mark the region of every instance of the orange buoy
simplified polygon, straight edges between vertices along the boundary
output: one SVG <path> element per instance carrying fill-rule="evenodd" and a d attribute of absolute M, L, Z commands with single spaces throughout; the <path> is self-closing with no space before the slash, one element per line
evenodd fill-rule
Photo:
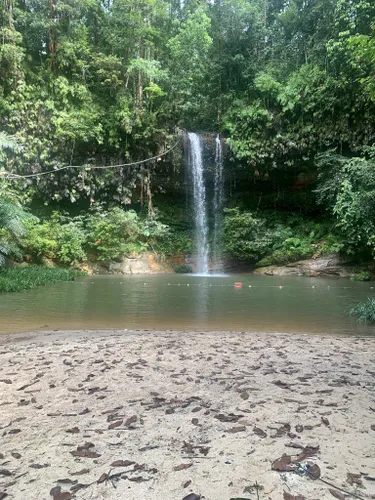
<path fill-rule="evenodd" d="M 242 282 L 235 282 L 234 285 L 235 288 L 242 288 L 243 285 Z"/>

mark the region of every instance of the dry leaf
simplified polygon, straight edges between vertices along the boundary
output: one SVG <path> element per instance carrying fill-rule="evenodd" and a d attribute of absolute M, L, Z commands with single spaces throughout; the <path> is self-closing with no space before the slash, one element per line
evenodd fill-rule
<path fill-rule="evenodd" d="M 253 433 L 262 438 L 263 438 L 267 437 L 267 433 L 263 430 L 262 429 L 255 426 L 253 429 Z"/>
<path fill-rule="evenodd" d="M 72 496 L 70 492 L 62 492 L 60 486 L 55 486 L 57 487 L 52 488 L 50 492 L 50 494 L 53 498 L 53 500 L 71 500 L 72 498 Z"/>
<path fill-rule="evenodd" d="M 231 428 L 225 431 L 228 433 L 235 433 L 244 432 L 246 431 L 246 427 L 244 426 L 239 426 Z"/>
<path fill-rule="evenodd" d="M 193 463 L 189 463 L 187 464 L 182 464 L 174 467 L 174 471 L 180 471 L 185 470 L 189 468 L 193 465 Z"/>
<path fill-rule="evenodd" d="M 273 471 L 274 470 L 281 472 L 288 472 L 293 471 L 295 470 L 295 466 L 296 465 L 292 464 L 292 460 L 290 456 L 288 455 L 283 455 L 282 457 L 274 461 L 271 467 Z"/>
<path fill-rule="evenodd" d="M 70 429 L 67 429 L 66 432 L 68 433 L 75 434 L 80 433 L 80 431 L 78 427 L 74 427 Z"/>
<path fill-rule="evenodd" d="M 98 480 L 97 483 L 100 484 L 104 482 L 108 479 L 108 475 L 107 473 L 103 473 Z"/>
<path fill-rule="evenodd" d="M 89 449 L 95 447 L 94 443 L 90 442 L 85 442 L 84 444 L 77 447 L 77 450 L 80 451 L 88 450 Z"/>
<path fill-rule="evenodd" d="M 109 430 L 114 429 L 122 425 L 123 421 L 124 420 L 119 420 L 117 421 L 116 421 L 110 424 L 108 427 Z"/>
<path fill-rule="evenodd" d="M 97 458 L 101 456 L 101 454 L 94 452 L 86 451 L 82 450 L 78 450 L 76 451 L 72 451 L 71 453 L 73 456 L 85 458 Z"/>
<path fill-rule="evenodd" d="M 71 472 L 69 473 L 73 476 L 83 475 L 88 473 L 91 471 L 88 469 L 82 469 L 82 470 L 75 472 Z"/>
<path fill-rule="evenodd" d="M 136 463 L 134 461 L 124 460 L 118 460 L 111 463 L 111 467 L 127 467 L 134 464 Z"/>
<path fill-rule="evenodd" d="M 339 500 L 346 500 L 346 496 L 344 494 L 337 490 L 330 488 L 329 491 L 333 497 L 334 497 Z"/>
<path fill-rule="evenodd" d="M 358 485 L 362 485 L 361 474 L 356 474 L 348 472 L 347 475 L 347 482 L 351 485 L 355 484 Z"/>
<path fill-rule="evenodd" d="M 319 479 L 321 475 L 321 471 L 319 466 L 317 464 L 313 464 L 307 463 L 307 467 L 308 473 L 310 478 L 314 480 Z"/>
<path fill-rule="evenodd" d="M 283 499 L 286 500 L 306 500 L 304 496 L 298 494 L 294 495 L 285 491 L 283 493 Z"/>
<path fill-rule="evenodd" d="M 137 422 L 137 416 L 135 415 L 132 416 L 126 419 L 125 424 L 124 424 L 126 427 L 132 425 L 130 424 L 135 424 L 133 423 Z"/>

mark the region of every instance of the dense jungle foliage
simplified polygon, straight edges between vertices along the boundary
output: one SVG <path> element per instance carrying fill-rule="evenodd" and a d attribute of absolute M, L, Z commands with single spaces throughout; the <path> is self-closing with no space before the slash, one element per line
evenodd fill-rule
<path fill-rule="evenodd" d="M 0 266 L 9 258 L 41 263 L 48 259 L 62 265 L 79 265 L 88 259 L 107 260 L 149 249 L 166 256 L 193 252 L 191 212 L 186 207 L 187 176 L 183 154 L 183 129 L 222 134 L 226 139 L 225 187 L 226 203 L 223 250 L 232 258 L 267 264 L 280 264 L 337 250 L 362 260 L 375 257 L 375 3 L 371 0 L 54 0 L 0 0 Z M 154 161 L 126 167 L 120 165 L 156 156 Z M 8 174 L 33 175 L 53 170 L 51 174 L 21 179 Z M 81 167 L 57 171 L 61 166 Z M 106 165 L 115 166 L 109 169 L 92 169 Z"/>

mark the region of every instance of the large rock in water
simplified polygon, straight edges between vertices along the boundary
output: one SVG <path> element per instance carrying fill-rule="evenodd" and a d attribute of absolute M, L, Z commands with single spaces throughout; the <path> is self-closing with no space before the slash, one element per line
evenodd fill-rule
<path fill-rule="evenodd" d="M 338 254 L 331 254 L 313 259 L 303 260 L 288 264 L 284 266 L 270 266 L 259 268 L 254 270 L 254 274 L 260 275 L 281 276 L 300 276 L 315 277 L 319 276 L 326 277 L 350 277 L 357 271 L 353 262 Z"/>

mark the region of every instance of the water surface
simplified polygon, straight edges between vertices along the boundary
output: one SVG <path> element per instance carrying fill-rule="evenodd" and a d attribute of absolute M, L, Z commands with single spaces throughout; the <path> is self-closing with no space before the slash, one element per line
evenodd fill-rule
<path fill-rule="evenodd" d="M 374 295 L 373 284 L 339 280 L 304 278 L 284 278 L 245 275 L 208 277 L 185 275 L 157 275 L 153 276 L 98 276 L 81 278 L 74 282 L 62 282 L 19 293 L 0 294 L 0 333 L 10 333 L 44 329 L 185 329 L 247 331 L 268 331 L 302 333 L 364 334 L 375 334 L 375 327 L 358 325 L 354 319 L 348 316 L 348 310 L 358 302 Z M 243 282 L 243 288 L 234 288 L 234 282 Z"/>

